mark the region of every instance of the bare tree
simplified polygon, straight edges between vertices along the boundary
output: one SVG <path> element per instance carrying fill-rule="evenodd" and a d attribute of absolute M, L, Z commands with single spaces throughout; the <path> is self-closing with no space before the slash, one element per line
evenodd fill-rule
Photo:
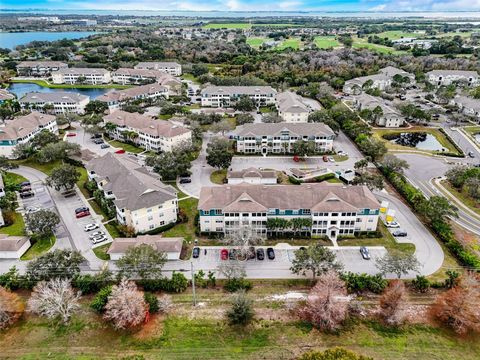
<path fill-rule="evenodd" d="M 137 289 L 136 283 L 126 280 L 122 280 L 120 284 L 113 287 L 112 292 L 105 307 L 104 319 L 112 321 L 114 325 L 117 329 L 122 329 L 134 327 L 140 324 L 146 319 L 148 311 L 148 306 L 144 299 L 143 293 Z"/>
<path fill-rule="evenodd" d="M 398 326 L 402 324 L 405 320 L 405 307 L 407 300 L 407 295 L 404 283 L 400 280 L 397 279 L 390 282 L 388 286 L 385 290 L 380 299 L 380 310 L 379 314 L 381 319 L 387 325 Z"/>
<path fill-rule="evenodd" d="M 30 299 L 28 302 L 28 310 L 39 315 L 44 316 L 50 319 L 61 319 L 63 323 L 67 323 L 72 315 L 79 307 L 80 292 L 75 292 L 71 286 L 70 281 L 66 279 L 53 279 L 47 282 L 43 281 L 38 283 L 34 288 Z"/>
<path fill-rule="evenodd" d="M 245 259 L 249 250 L 249 247 L 254 246 L 262 245 L 265 239 L 251 226 L 241 226 L 233 230 L 228 232 L 225 236 L 224 240 L 225 244 L 231 246 L 235 247 L 240 258 Z"/>
<path fill-rule="evenodd" d="M 0 286 L 0 330 L 5 328 L 15 322 L 22 314 L 25 308 L 24 303 L 20 300 L 19 296 L 11 292 Z"/>
<path fill-rule="evenodd" d="M 167 295 L 163 295 L 158 298 L 158 312 L 161 313 L 168 313 L 172 307 L 173 306 L 171 296 Z"/>
<path fill-rule="evenodd" d="M 300 318 L 311 323 L 316 327 L 322 330 L 329 331 L 334 331 L 340 328 L 341 324 L 346 318 L 348 314 L 348 308 L 350 299 L 347 295 L 347 291 L 344 283 L 335 271 L 330 271 L 320 276 L 316 285 L 313 287 L 308 296 L 306 305 L 298 310 L 298 314 Z"/>
<path fill-rule="evenodd" d="M 217 269 L 217 271 L 223 275 L 226 279 L 238 279 L 243 278 L 246 276 L 245 265 L 243 262 L 236 260 L 232 260 L 228 261 L 221 262 Z"/>
<path fill-rule="evenodd" d="M 431 310 L 433 316 L 449 326 L 459 334 L 465 334 L 469 332 L 480 332 L 480 278 L 478 274 L 470 273 L 466 273 L 461 277 L 457 286 L 438 296 Z"/>

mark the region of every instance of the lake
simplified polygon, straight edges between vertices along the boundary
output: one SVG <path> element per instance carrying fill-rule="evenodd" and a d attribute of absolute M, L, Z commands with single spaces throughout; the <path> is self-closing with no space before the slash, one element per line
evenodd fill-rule
<path fill-rule="evenodd" d="M 77 93 L 84 95 L 90 96 L 91 101 L 92 100 L 105 93 L 111 90 L 107 88 L 91 89 L 64 88 L 51 88 L 43 87 L 34 83 L 13 83 L 8 87 L 8 91 L 16 95 L 19 100 L 25 93 L 37 91 L 38 92 L 56 92 L 61 91 Z"/>
<path fill-rule="evenodd" d="M 448 150 L 444 148 L 434 135 L 424 132 L 412 132 L 410 133 L 404 133 L 396 134 L 389 136 L 391 142 L 400 145 L 404 146 L 413 147 L 420 150 L 437 151 L 444 151 Z"/>
<path fill-rule="evenodd" d="M 17 46 L 26 44 L 32 41 L 54 41 L 64 39 L 78 39 L 92 35 L 96 34 L 96 32 L 30 32 L 12 33 L 0 32 L 0 47 L 3 48 L 13 49 Z"/>

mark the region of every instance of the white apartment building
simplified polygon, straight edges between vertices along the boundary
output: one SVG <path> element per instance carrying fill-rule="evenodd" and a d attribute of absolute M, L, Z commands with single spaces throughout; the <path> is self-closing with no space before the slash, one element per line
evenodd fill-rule
<path fill-rule="evenodd" d="M 466 115 L 474 117 L 478 121 L 480 121 L 480 100 L 464 96 L 458 96 L 453 99 L 449 102 L 453 105 L 457 105 L 459 109 L 459 111 Z"/>
<path fill-rule="evenodd" d="M 85 110 L 85 106 L 90 102 L 90 97 L 76 93 L 63 91 L 53 92 L 34 92 L 26 93 L 19 101 L 19 103 L 23 109 L 29 109 L 41 112 L 45 112 L 44 105 L 49 105 L 53 106 L 53 110 L 47 111 L 56 114 L 74 113 L 79 114 L 83 114 Z"/>
<path fill-rule="evenodd" d="M 201 105 L 207 107 L 228 107 L 232 105 L 243 96 L 247 96 L 255 102 L 259 106 L 267 106 L 275 104 L 276 90 L 269 86 L 209 86 L 201 91 Z"/>
<path fill-rule="evenodd" d="M 480 79 L 479 74 L 475 71 L 451 70 L 433 70 L 426 73 L 427 78 L 430 83 L 436 85 L 436 86 L 449 85 L 455 82 L 463 82 L 469 87 L 480 85 Z"/>
<path fill-rule="evenodd" d="M 234 138 L 236 141 L 236 151 L 242 153 L 260 153 L 264 155 L 268 153 L 292 153 L 292 145 L 301 140 L 315 143 L 315 150 L 321 153 L 332 151 L 335 134 L 328 126 L 322 123 L 254 123 L 245 125 L 235 132 Z"/>
<path fill-rule="evenodd" d="M 0 128 L 0 155 L 11 158 L 14 148 L 19 144 L 27 143 L 32 140 L 34 136 L 44 130 L 49 131 L 55 134 L 58 134 L 58 129 L 55 116 L 40 113 L 35 111 L 30 114 L 18 117 L 13 120 L 5 122 Z"/>
<path fill-rule="evenodd" d="M 177 221 L 178 206 L 177 201 L 177 190 L 171 186 L 163 184 L 158 175 L 150 172 L 144 167 L 140 166 L 137 161 L 124 154 L 109 153 L 104 156 L 90 160 L 85 166 L 90 180 L 95 181 L 99 189 L 103 191 L 105 198 L 113 200 L 116 211 L 116 220 L 121 224 L 134 228 L 137 233 L 144 233 Z"/>
<path fill-rule="evenodd" d="M 278 93 L 276 100 L 276 106 L 278 111 L 278 115 L 287 123 L 307 123 L 309 114 L 312 112 L 311 108 L 303 102 L 301 96 L 289 91 Z"/>
<path fill-rule="evenodd" d="M 90 85 L 107 84 L 111 82 L 111 78 L 110 73 L 108 70 L 101 68 L 65 68 L 51 73 L 53 84 L 88 84 Z"/>
<path fill-rule="evenodd" d="M 141 62 L 134 66 L 135 69 L 139 69 L 156 70 L 167 73 L 173 76 L 180 76 L 182 73 L 182 66 L 179 64 L 175 62 Z"/>
<path fill-rule="evenodd" d="M 174 79 L 181 84 L 180 80 L 176 79 L 171 75 L 167 73 L 160 71 L 156 70 L 140 69 L 124 68 L 120 68 L 111 72 L 112 80 L 113 82 L 125 85 L 130 84 L 141 84 L 147 82 L 156 82 L 165 85 L 166 81 Z"/>
<path fill-rule="evenodd" d="M 362 109 L 366 109 L 373 110 L 378 107 L 382 110 L 382 114 L 375 119 L 375 125 L 388 128 L 396 128 L 400 127 L 405 124 L 405 119 L 401 113 L 395 109 L 385 104 L 382 99 L 379 99 L 366 93 L 362 93 L 354 98 L 353 104 L 357 110 L 361 111 Z"/>
<path fill-rule="evenodd" d="M 61 69 L 68 68 L 68 64 L 62 62 L 56 61 L 24 61 L 17 64 L 16 68 L 18 76 L 48 76 L 51 72 L 60 70 Z"/>
<path fill-rule="evenodd" d="M 124 104 L 130 101 L 141 99 L 157 99 L 162 98 L 169 99 L 169 87 L 158 84 L 155 83 L 141 86 L 137 86 L 130 88 L 122 90 L 118 90 L 114 89 L 96 98 L 97 101 L 107 102 L 110 110 L 118 109 Z"/>
<path fill-rule="evenodd" d="M 258 235 L 264 237 L 275 232 L 277 229 L 268 228 L 267 223 L 268 219 L 280 218 L 290 220 L 296 218 L 301 218 L 311 220 L 311 226 L 301 230 L 311 233 L 311 237 L 327 237 L 331 239 L 336 239 L 340 236 L 353 236 L 357 233 L 375 231 L 378 223 L 380 204 L 369 189 L 365 186 L 344 186 L 340 184 L 322 183 L 314 183 L 298 185 L 253 185 L 249 184 L 229 185 L 202 188 L 198 204 L 200 231 L 204 233 L 218 233 L 227 235 L 244 226 L 252 227 Z"/>
<path fill-rule="evenodd" d="M 409 78 L 411 83 L 415 82 L 415 77 L 414 75 L 397 68 L 389 66 L 380 70 L 378 74 L 367 76 L 360 77 L 356 78 L 346 81 L 343 88 L 343 92 L 347 94 L 358 94 L 362 92 L 362 88 L 365 83 L 370 80 L 372 81 L 371 88 L 376 88 L 380 90 L 384 90 L 391 86 L 394 76 L 398 75 Z"/>
<path fill-rule="evenodd" d="M 103 118 L 105 123 L 111 123 L 117 126 L 115 129 L 109 132 L 110 136 L 117 140 L 122 141 L 131 140 L 137 145 L 148 150 L 159 152 L 165 152 L 172 151 L 173 148 L 183 143 L 191 143 L 192 139 L 192 134 L 191 130 L 164 120 L 157 120 L 147 115 L 137 113 L 133 113 L 117 110 Z M 129 139 L 129 132 L 134 132 L 138 136 Z"/>

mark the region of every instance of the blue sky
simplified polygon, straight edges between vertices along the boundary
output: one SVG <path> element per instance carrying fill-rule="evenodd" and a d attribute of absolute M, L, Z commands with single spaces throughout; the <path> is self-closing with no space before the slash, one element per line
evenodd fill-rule
<path fill-rule="evenodd" d="M 17 9 L 35 8 L 50 9 L 117 10 L 182 10 L 199 11 L 220 10 L 243 11 L 273 11 L 277 10 L 284 11 L 320 11 L 324 10 L 357 11 L 362 10 L 383 11 L 465 11 L 480 10 L 480 0 L 355 0 L 209 0 L 205 1 L 191 0 L 26 0 L 22 1 L 16 0 L 0 0 L 0 8 Z"/>

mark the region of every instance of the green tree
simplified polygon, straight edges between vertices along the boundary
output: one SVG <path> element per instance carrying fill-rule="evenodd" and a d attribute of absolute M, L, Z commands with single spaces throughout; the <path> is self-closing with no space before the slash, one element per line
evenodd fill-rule
<path fill-rule="evenodd" d="M 420 204 L 418 211 L 425 216 L 430 223 L 442 222 L 446 221 L 447 217 L 458 217 L 458 209 L 450 203 L 448 199 L 442 196 L 431 196 L 428 200 Z"/>
<path fill-rule="evenodd" d="M 158 251 L 151 246 L 146 244 L 141 244 L 141 245 L 128 248 L 124 255 L 118 260 L 116 264 L 119 270 L 119 275 L 128 278 L 134 278 L 139 277 L 143 280 L 160 278 L 163 266 L 166 262 L 166 253 Z"/>
<path fill-rule="evenodd" d="M 226 311 L 226 315 L 228 322 L 232 325 L 242 325 L 244 326 L 248 324 L 253 320 L 254 316 L 253 304 L 252 300 L 247 297 L 245 291 L 239 291 L 238 293 L 234 294 L 231 303 L 231 308 Z"/>
<path fill-rule="evenodd" d="M 212 139 L 212 141 L 208 145 L 206 150 L 207 154 L 206 159 L 208 164 L 213 167 L 220 169 L 227 169 L 230 165 L 234 154 L 229 141 L 226 139 L 216 137 Z"/>
<path fill-rule="evenodd" d="M 50 210 L 44 209 L 39 210 L 39 211 L 32 213 L 26 215 L 26 223 L 29 230 L 33 233 L 41 238 L 51 236 L 56 228 L 60 222 L 59 216 L 54 212 Z"/>
<path fill-rule="evenodd" d="M 51 187 L 55 188 L 55 190 L 59 191 L 63 188 L 65 190 L 69 190 L 73 188 L 79 179 L 81 175 L 79 171 L 73 166 L 69 164 L 64 164 L 60 166 L 53 169 L 51 173 L 46 180 L 46 184 Z"/>
<path fill-rule="evenodd" d="M 409 168 L 409 166 L 408 162 L 402 159 L 400 159 L 394 155 L 390 154 L 386 154 L 383 158 L 380 163 L 380 165 L 390 172 L 395 172 L 401 174 L 403 174 L 404 170 Z"/>
<path fill-rule="evenodd" d="M 256 105 L 254 101 L 248 96 L 244 95 L 239 98 L 233 106 L 235 110 L 239 111 L 248 112 L 253 111 L 256 109 Z"/>
<path fill-rule="evenodd" d="M 396 275 L 399 280 L 402 275 L 407 275 L 411 271 L 418 273 L 421 265 L 414 254 L 406 254 L 399 252 L 388 252 L 382 257 L 377 259 L 375 265 L 383 275 L 387 274 L 392 273 Z"/>
<path fill-rule="evenodd" d="M 108 111 L 108 104 L 105 102 L 100 101 L 96 100 L 91 100 L 85 107 L 85 113 L 87 114 L 91 114 L 93 113 L 98 114 L 103 114 L 107 109 Z"/>
<path fill-rule="evenodd" d="M 241 113 L 243 114 L 238 114 L 236 117 L 236 122 L 237 126 L 243 125 L 249 123 L 253 123 L 254 121 L 254 119 L 252 115 L 250 114 L 245 114 Z"/>
<path fill-rule="evenodd" d="M 372 191 L 377 189 L 379 190 L 383 189 L 384 184 L 382 175 L 373 174 L 366 172 L 362 172 L 359 176 L 355 177 L 352 183 L 355 185 L 364 185 L 368 187 L 368 189 Z"/>
<path fill-rule="evenodd" d="M 54 278 L 75 278 L 80 272 L 80 264 L 85 261 L 84 257 L 77 251 L 56 249 L 38 257 L 27 264 L 26 274 L 28 279 L 35 281 L 48 280 Z"/>
<path fill-rule="evenodd" d="M 306 248 L 300 249 L 295 251 L 295 257 L 292 261 L 292 267 L 290 268 L 293 273 L 305 275 L 311 271 L 313 279 L 331 270 L 341 271 L 342 265 L 336 261 L 336 255 L 328 248 L 317 243 Z"/>
<path fill-rule="evenodd" d="M 316 153 L 315 146 L 314 142 L 311 141 L 299 140 L 292 144 L 292 150 L 293 154 L 294 154 L 301 157 L 310 156 L 314 155 Z"/>

